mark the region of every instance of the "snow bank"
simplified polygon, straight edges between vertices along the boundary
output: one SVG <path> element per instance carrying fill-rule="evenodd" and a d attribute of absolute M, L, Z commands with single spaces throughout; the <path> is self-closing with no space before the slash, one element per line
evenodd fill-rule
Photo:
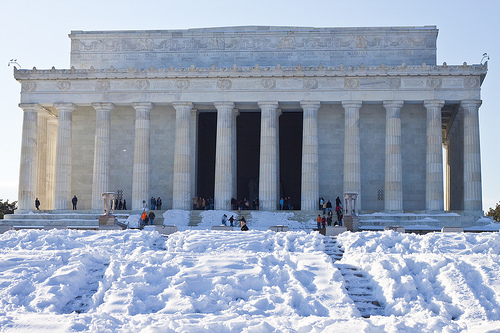
<path fill-rule="evenodd" d="M 426 332 L 434 331 L 453 332 L 492 332 L 500 326 L 500 233 L 467 234 L 433 233 L 422 235 L 376 232 L 344 233 L 337 238 L 345 252 L 341 260 L 335 262 L 325 252 L 324 237 L 315 232 L 300 231 L 281 233 L 258 231 L 259 222 L 255 222 L 254 229 L 248 232 L 234 232 L 191 230 L 176 233 L 166 238 L 155 232 L 134 230 L 116 231 L 40 230 L 10 231 L 0 235 L 0 327 L 3 332 L 35 331 L 154 332 Z M 363 318 L 345 286 L 354 289 L 369 286 L 382 308 L 381 315 Z M 364 277 L 354 284 L 343 277 L 345 269 L 355 269 Z M 215 212 L 206 212 L 205 223 L 218 223 Z M 263 216 L 258 220 L 277 219 Z"/>

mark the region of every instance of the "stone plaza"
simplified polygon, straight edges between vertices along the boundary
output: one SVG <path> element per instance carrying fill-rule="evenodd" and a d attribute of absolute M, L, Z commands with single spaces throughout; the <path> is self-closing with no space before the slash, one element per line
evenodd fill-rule
<path fill-rule="evenodd" d="M 162 197 L 164 209 L 192 210 L 192 197 L 213 198 L 215 210 L 230 210 L 232 198 L 258 199 L 259 210 L 278 210 L 280 197 L 289 197 L 294 211 L 317 211 L 319 197 L 333 201 L 347 192 L 357 194 L 356 213 L 400 216 L 418 214 L 449 217 L 450 212 L 457 216 L 451 224 L 472 225 L 483 216 L 482 205 L 480 138 L 478 115 L 481 102 L 481 85 L 487 72 L 487 64 L 437 65 L 437 27 L 324 28 L 250 26 L 178 30 L 128 31 L 72 31 L 70 69 L 16 69 L 14 75 L 21 84 L 21 108 L 24 114 L 21 153 L 18 214 L 33 211 L 35 198 L 39 198 L 45 211 L 62 212 L 70 209 L 72 196 L 77 194 L 79 211 L 101 211 L 103 192 L 119 192 L 133 210 L 141 210 L 151 197 Z"/>

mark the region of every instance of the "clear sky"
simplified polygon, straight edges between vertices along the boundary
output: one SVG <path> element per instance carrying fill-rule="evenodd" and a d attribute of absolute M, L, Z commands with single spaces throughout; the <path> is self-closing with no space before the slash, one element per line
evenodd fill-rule
<path fill-rule="evenodd" d="M 437 49 L 437 62 L 452 65 L 480 63 L 483 53 L 487 52 L 490 57 L 488 73 L 482 87 L 482 105 L 480 109 L 480 119 L 483 189 L 483 209 L 487 210 L 500 201 L 500 178 L 497 167 L 500 160 L 499 148 L 500 62 L 500 1 L 496 0 L 318 0 L 188 0 L 179 1 L 159 0 L 42 0 L 22 0 L 12 1 L 0 0 L 0 100 L 2 104 L 0 111 L 0 199 L 17 200 L 22 124 L 22 111 L 18 106 L 20 94 L 20 85 L 13 77 L 13 67 L 7 65 L 10 59 L 15 59 L 24 68 L 50 69 L 53 65 L 58 69 L 69 68 L 70 52 L 70 41 L 68 34 L 73 30 L 154 30 L 247 25 L 334 27 L 420 26 L 436 25 L 439 30 Z"/>

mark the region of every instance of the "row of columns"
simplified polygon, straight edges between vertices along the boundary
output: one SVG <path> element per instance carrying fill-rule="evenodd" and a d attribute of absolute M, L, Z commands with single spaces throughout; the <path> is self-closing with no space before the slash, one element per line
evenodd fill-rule
<path fill-rule="evenodd" d="M 68 209 L 71 196 L 71 143 L 72 115 L 75 105 L 71 103 L 58 103 L 54 105 L 58 112 L 57 124 L 39 104 L 19 104 L 24 111 L 19 190 L 19 210 L 32 209 L 36 193 L 47 193 L 53 185 L 53 208 L 57 210 Z M 217 117 L 216 166 L 214 200 L 216 209 L 230 209 L 230 199 L 235 195 L 236 175 L 235 122 L 237 111 L 233 102 L 215 102 Z M 279 192 L 279 108 L 278 101 L 263 101 L 258 103 L 261 113 L 261 137 L 259 183 L 260 208 L 264 210 L 273 210 L 277 208 Z M 173 188 L 173 209 L 190 209 L 193 189 L 193 139 L 191 115 L 193 108 L 193 102 L 174 102 L 173 106 L 176 112 Z M 395 212 L 403 211 L 402 161 L 401 150 L 401 111 L 404 101 L 383 101 L 386 110 L 385 173 L 385 210 Z M 426 182 L 426 211 L 444 211 L 441 111 L 445 101 L 432 100 L 423 102 L 427 112 Z M 461 103 L 464 113 L 464 211 L 482 211 L 478 108 L 482 102 L 477 100 L 468 100 Z M 318 144 L 318 113 L 321 103 L 317 101 L 302 101 L 303 119 L 301 200 L 301 210 L 316 210 L 319 195 Z M 149 196 L 150 152 L 150 113 L 154 104 L 147 102 L 131 103 L 136 112 L 132 196 L 132 209 L 140 209 Z M 96 113 L 96 124 L 92 197 L 92 209 L 102 209 L 102 193 L 109 191 L 110 163 L 110 136 L 112 103 L 92 103 Z M 342 105 L 345 111 L 344 174 L 344 192 L 361 192 L 359 113 L 363 101 L 343 101 Z M 57 125 L 57 138 L 55 147 L 47 137 Z M 55 177 L 37 177 L 37 172 Z M 358 196 L 358 210 L 361 205 L 362 197 Z M 46 155 L 37 153 L 46 150 Z"/>

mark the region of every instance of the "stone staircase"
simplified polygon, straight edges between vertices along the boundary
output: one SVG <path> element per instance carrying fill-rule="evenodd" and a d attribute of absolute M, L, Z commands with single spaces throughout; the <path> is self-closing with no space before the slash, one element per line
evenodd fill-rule
<path fill-rule="evenodd" d="M 340 245 L 336 242 L 336 238 L 332 237 L 324 237 L 325 253 L 331 257 L 334 264 L 340 271 L 344 279 L 344 285 L 347 293 L 354 303 L 362 317 L 366 318 L 377 315 L 382 317 L 384 314 L 384 309 L 380 304 L 373 292 L 374 281 L 366 274 L 361 271 L 355 266 L 339 263 L 343 256 L 344 252 Z"/>
<path fill-rule="evenodd" d="M 392 214 L 376 212 L 372 213 L 362 213 L 358 215 L 359 219 L 359 230 L 383 230 L 385 226 L 402 226 L 408 231 L 426 230 L 433 231 L 438 231 L 445 227 L 461 227 L 466 228 L 470 227 L 483 226 L 492 222 L 484 218 L 480 213 L 474 214 L 465 214 L 461 212 L 430 213 L 422 211 L 423 212 L 406 213 Z"/>

